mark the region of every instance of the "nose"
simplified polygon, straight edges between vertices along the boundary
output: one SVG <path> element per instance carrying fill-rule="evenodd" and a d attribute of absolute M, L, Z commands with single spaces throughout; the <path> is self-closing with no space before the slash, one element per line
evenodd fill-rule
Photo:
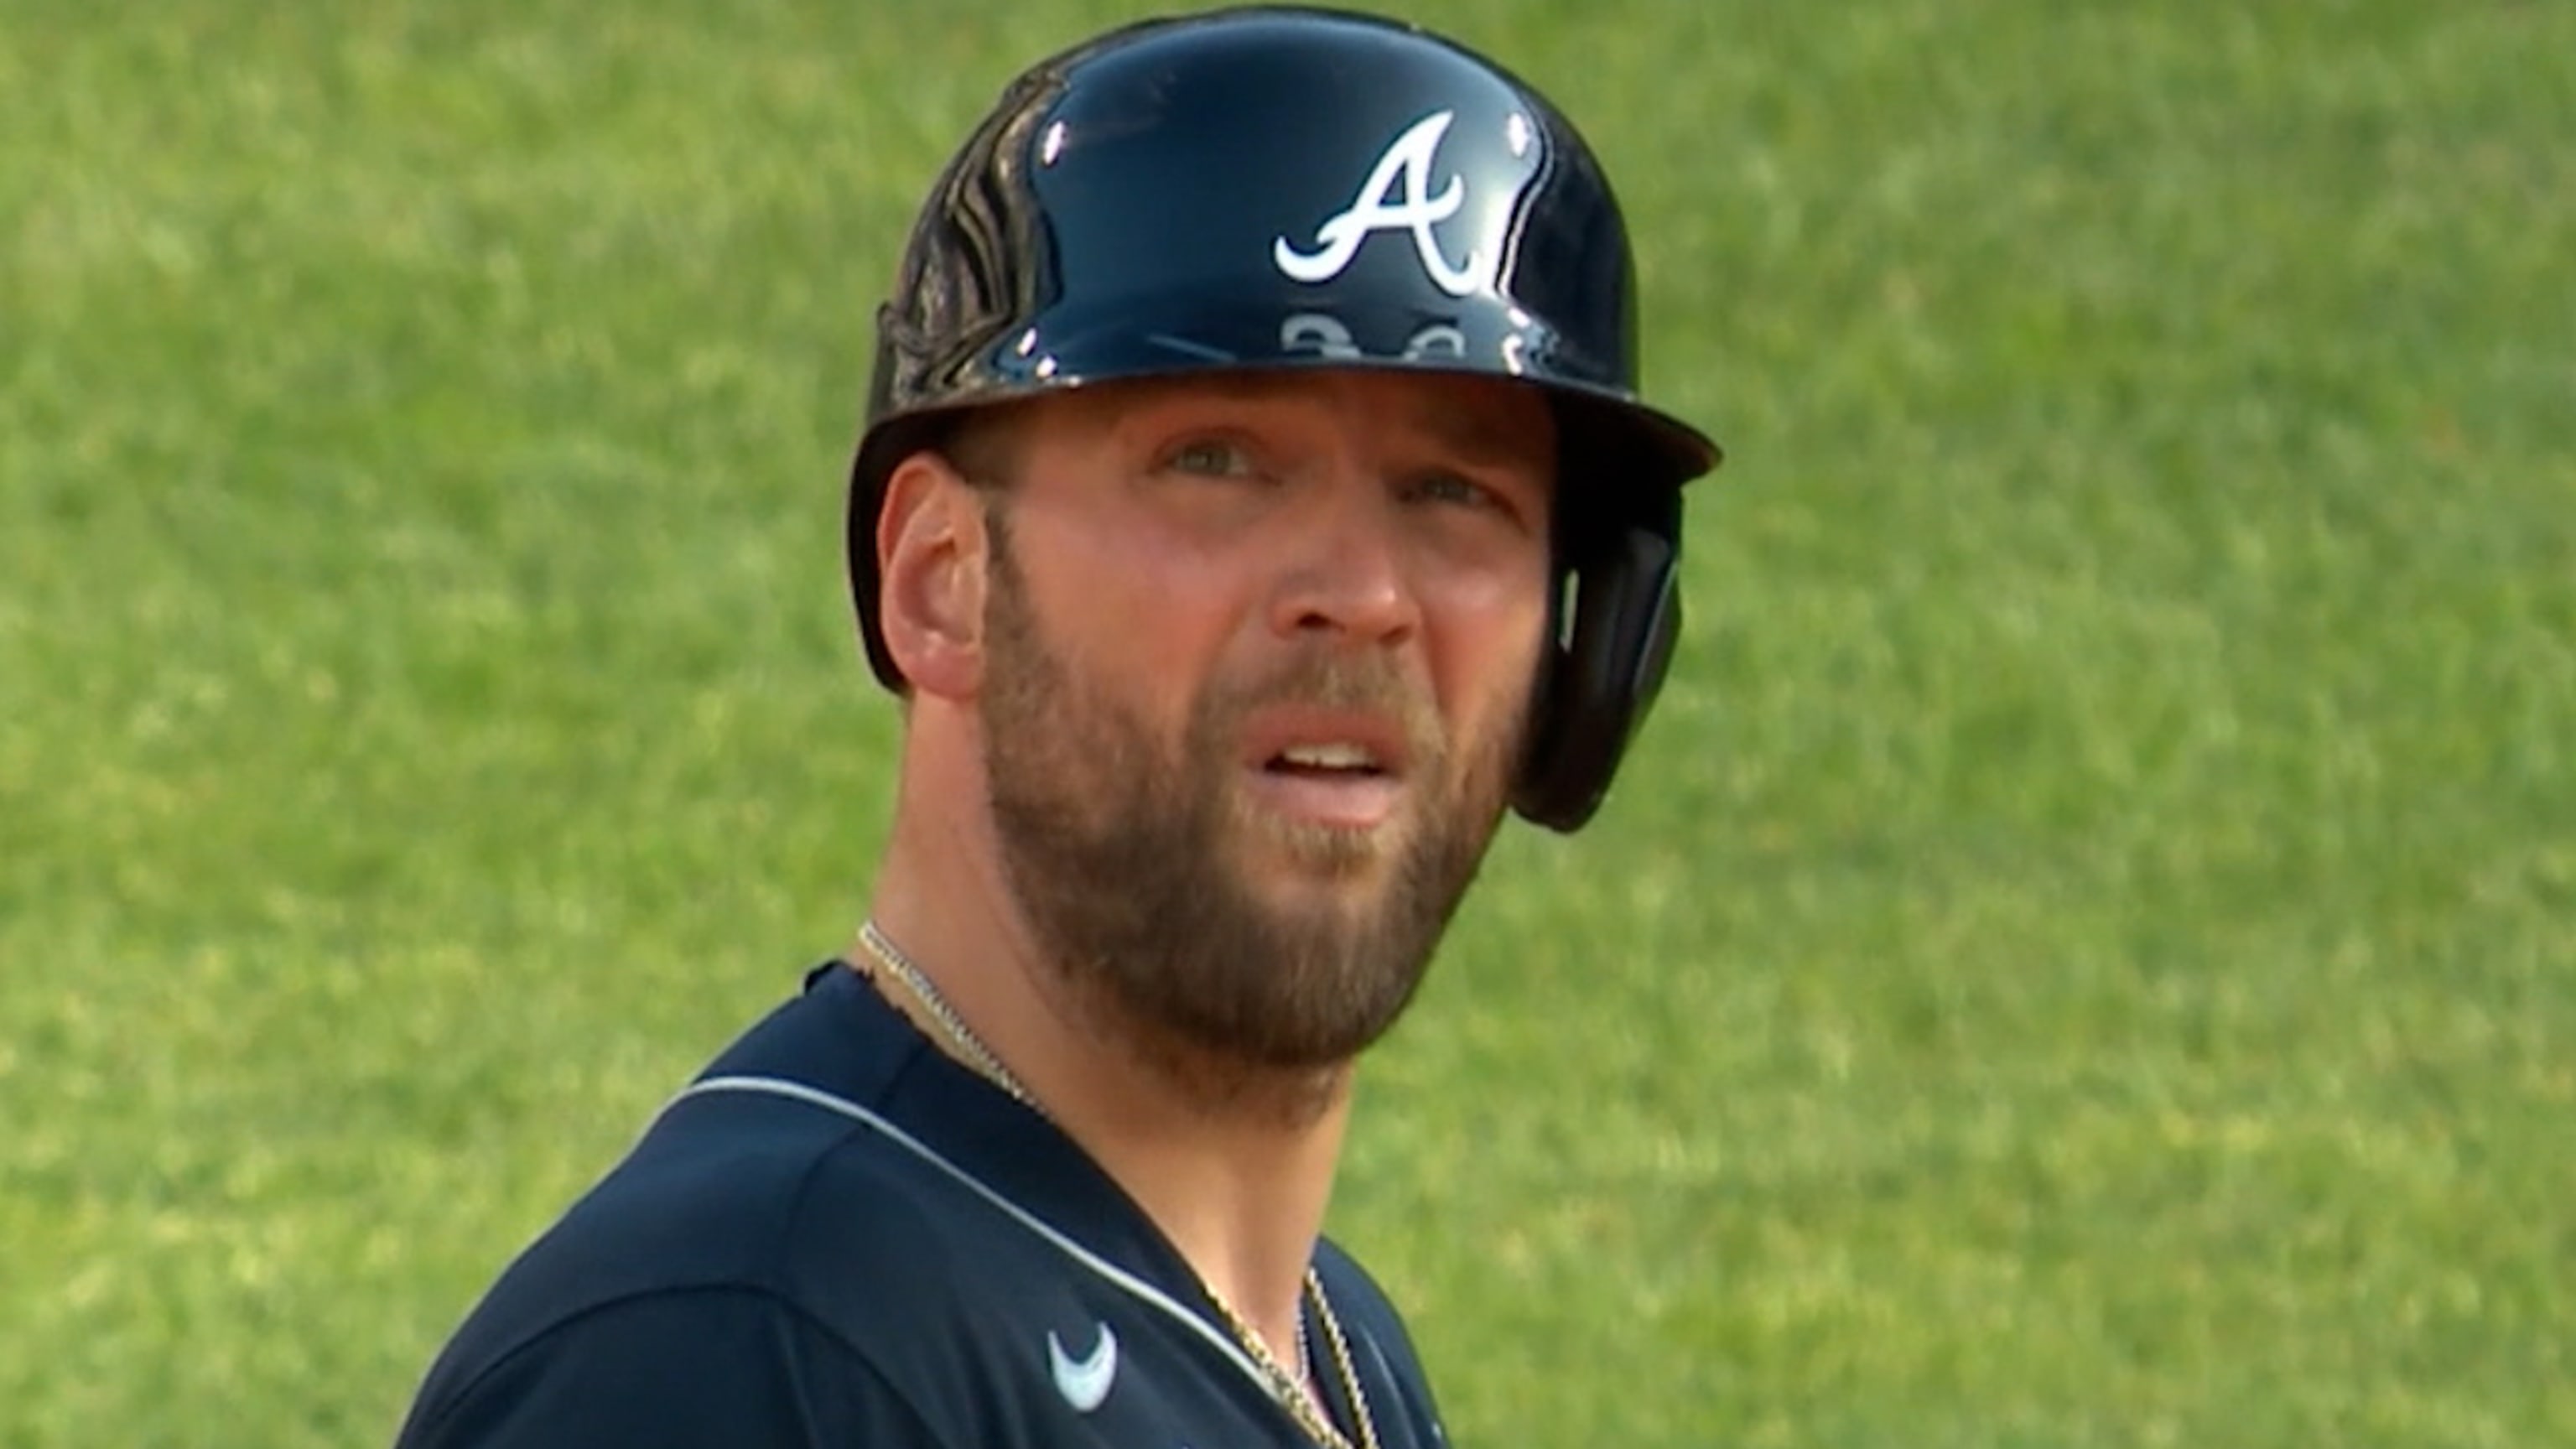
<path fill-rule="evenodd" d="M 1276 520 L 1289 529 L 1292 552 L 1272 602 L 1272 626 L 1281 637 L 1316 639 L 1339 646 L 1393 645 L 1408 641 L 1421 625 L 1420 602 L 1408 570 L 1396 503 L 1383 486 L 1347 473 L 1330 486 L 1313 488 L 1294 519 Z"/>

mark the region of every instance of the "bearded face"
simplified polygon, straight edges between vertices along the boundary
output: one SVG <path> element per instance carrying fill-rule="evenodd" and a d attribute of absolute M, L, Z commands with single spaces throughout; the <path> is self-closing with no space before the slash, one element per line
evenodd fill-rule
<path fill-rule="evenodd" d="M 1210 1061 L 1264 1069 L 1319 1069 L 1347 1061 L 1386 1032 L 1408 1003 L 1499 822 L 1522 741 L 1525 697 L 1476 738 L 1453 738 L 1430 699 L 1384 651 L 1285 651 L 1271 667 L 1210 678 L 1197 693 L 1178 738 L 1070 666 L 1050 641 L 1011 552 L 1003 509 L 992 512 L 990 583 L 986 598 L 983 756 L 1006 875 L 1048 958 L 1078 995 L 1145 1033 Z M 1362 712 L 1400 724 L 1403 802 L 1390 818 L 1364 830 L 1293 819 L 1262 809 L 1246 786 L 1241 740 L 1255 712 L 1286 706 Z"/>

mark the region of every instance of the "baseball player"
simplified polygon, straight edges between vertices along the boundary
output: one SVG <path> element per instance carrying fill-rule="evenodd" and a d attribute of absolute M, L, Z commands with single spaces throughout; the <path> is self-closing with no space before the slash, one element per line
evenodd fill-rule
<path fill-rule="evenodd" d="M 1402 24 L 1325 10 L 1259 7 L 1139 25 L 1102 36 L 1021 75 L 935 183 L 878 322 L 878 360 L 848 493 L 848 564 L 865 655 L 906 712 L 894 822 L 858 939 L 681 1091 L 624 1161 L 507 1270 L 432 1367 L 400 1437 L 409 1449 L 515 1446 L 1343 1446 L 1412 1449 L 1444 1442 L 1432 1396 L 1396 1312 L 1352 1259 L 1319 1235 L 1360 1053 L 1400 1015 L 1505 811 L 1569 832 L 1592 816 L 1663 673 L 1678 623 L 1679 488 L 1718 460 L 1705 436 L 1638 400 L 1630 251 L 1613 195 L 1581 138 L 1545 99 L 1483 58 Z"/>

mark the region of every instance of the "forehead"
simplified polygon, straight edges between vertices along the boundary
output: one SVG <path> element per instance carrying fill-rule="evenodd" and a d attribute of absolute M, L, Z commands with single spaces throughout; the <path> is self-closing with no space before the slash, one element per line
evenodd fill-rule
<path fill-rule="evenodd" d="M 1537 388 L 1509 379 L 1368 369 L 1301 369 L 1260 371 L 1216 371 L 1099 383 L 1052 394 L 1033 409 L 1033 435 L 1117 434 L 1167 423 L 1181 425 L 1226 416 L 1365 426 L 1378 436 L 1414 436 L 1480 463 L 1553 468 L 1555 431 L 1552 410 Z"/>

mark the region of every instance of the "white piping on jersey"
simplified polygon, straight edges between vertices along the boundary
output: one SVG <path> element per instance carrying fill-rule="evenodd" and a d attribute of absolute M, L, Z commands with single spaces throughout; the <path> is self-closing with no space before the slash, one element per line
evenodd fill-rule
<path fill-rule="evenodd" d="M 1104 1259 L 878 1114 L 836 1095 L 792 1080 L 756 1075 L 710 1077 L 681 1090 L 663 1110 L 693 1096 L 723 1092 L 771 1094 L 823 1108 L 871 1128 L 930 1164 L 1099 1276 L 1179 1322 L 1229 1359 L 1266 1394 L 1274 1394 L 1269 1381 L 1237 1343 L 1155 1286 Z"/>

